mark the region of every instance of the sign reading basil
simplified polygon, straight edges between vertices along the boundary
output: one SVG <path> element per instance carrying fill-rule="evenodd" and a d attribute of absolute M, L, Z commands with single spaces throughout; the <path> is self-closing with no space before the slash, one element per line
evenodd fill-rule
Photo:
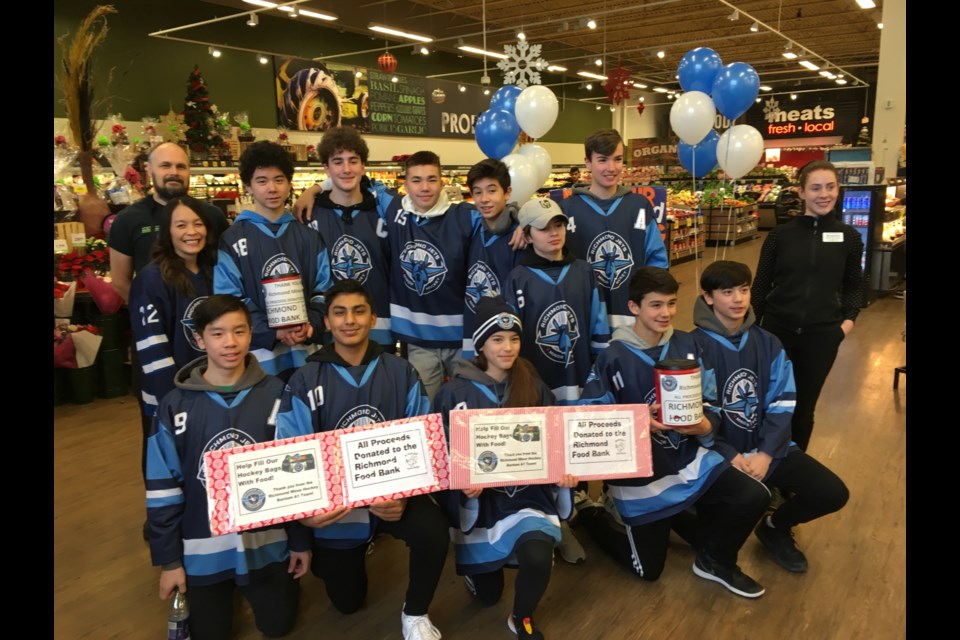
<path fill-rule="evenodd" d="M 386 74 L 370 69 L 369 74 L 370 102 L 372 133 L 377 134 L 415 136 L 427 135 L 427 83 L 425 79 L 411 76 Z M 393 77 L 397 78 L 398 82 L 392 82 Z"/>

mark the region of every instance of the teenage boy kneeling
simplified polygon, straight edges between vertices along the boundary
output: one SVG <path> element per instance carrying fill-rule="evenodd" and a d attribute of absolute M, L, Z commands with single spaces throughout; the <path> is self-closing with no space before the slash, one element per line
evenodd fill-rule
<path fill-rule="evenodd" d="M 755 530 L 756 535 L 773 556 L 774 561 L 789 572 L 807 571 L 807 559 L 794 540 L 792 530 L 795 526 L 837 511 L 846 504 L 849 494 L 843 481 L 823 465 L 799 449 L 791 439 L 791 423 L 795 401 L 795 388 L 792 366 L 779 340 L 772 334 L 754 324 L 754 313 L 750 305 L 752 273 L 746 264 L 730 261 L 717 261 L 707 267 L 701 275 L 700 284 L 703 294 L 696 302 L 694 312 L 694 337 L 703 350 L 702 356 L 705 366 L 713 370 L 716 380 L 716 398 L 704 398 L 704 407 L 720 418 L 714 446 L 734 466 L 759 481 L 792 495 L 770 516 L 764 518 Z"/>
<path fill-rule="evenodd" d="M 213 536 L 210 531 L 203 454 L 208 451 L 274 440 L 276 411 L 283 388 L 282 380 L 266 374 L 249 351 L 252 333 L 250 314 L 242 300 L 232 295 L 212 295 L 201 303 L 192 314 L 197 343 L 207 354 L 186 365 L 175 376 L 176 387 L 159 404 L 147 450 L 147 504 L 150 548 L 153 565 L 161 565 L 160 598 L 167 599 L 177 587 L 186 595 L 190 610 L 190 632 L 194 640 L 229 638 L 233 621 L 234 588 L 238 588 L 251 605 L 257 629 L 270 638 L 288 634 L 294 626 L 298 607 L 299 580 L 311 562 L 309 532 L 298 524 Z"/>
<path fill-rule="evenodd" d="M 341 280 L 325 292 L 327 311 L 324 323 L 334 338 L 294 373 L 285 389 L 278 418 L 277 438 L 285 438 L 427 414 L 430 405 L 416 371 L 407 361 L 385 351 L 369 337 L 376 320 L 371 296 L 356 280 Z M 427 494 L 400 500 L 381 500 L 363 508 L 341 508 L 300 521 L 314 530 L 312 573 L 324 580 L 328 597 L 340 613 L 353 613 L 361 607 L 367 594 L 366 552 L 375 533 L 386 533 L 405 542 L 410 550 L 408 587 L 401 617 L 404 640 L 436 640 L 442 636 L 426 615 L 444 567 L 449 543 L 447 518 Z"/>

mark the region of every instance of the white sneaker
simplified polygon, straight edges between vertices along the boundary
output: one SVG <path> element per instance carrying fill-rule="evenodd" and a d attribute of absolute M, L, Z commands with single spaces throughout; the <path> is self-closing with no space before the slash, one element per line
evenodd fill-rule
<path fill-rule="evenodd" d="M 402 612 L 401 617 L 402 632 L 404 640 L 440 640 L 441 634 L 439 631 L 431 622 L 428 615 L 414 616 L 410 616 Z"/>
<path fill-rule="evenodd" d="M 583 562 L 586 557 L 585 551 L 566 522 L 561 522 L 561 540 L 558 548 L 561 556 L 567 563 L 576 564 Z"/>

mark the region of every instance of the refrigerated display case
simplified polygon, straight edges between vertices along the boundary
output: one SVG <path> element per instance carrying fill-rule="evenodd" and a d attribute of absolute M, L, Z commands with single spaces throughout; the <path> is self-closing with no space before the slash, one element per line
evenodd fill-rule
<path fill-rule="evenodd" d="M 860 233 L 864 246 L 861 258 L 865 288 L 864 305 L 868 304 L 881 295 L 895 290 L 905 276 L 905 206 L 892 210 L 887 208 L 887 185 L 843 185 L 840 191 L 840 217 L 843 222 L 853 227 Z M 887 229 L 886 240 L 884 235 L 885 224 Z"/>

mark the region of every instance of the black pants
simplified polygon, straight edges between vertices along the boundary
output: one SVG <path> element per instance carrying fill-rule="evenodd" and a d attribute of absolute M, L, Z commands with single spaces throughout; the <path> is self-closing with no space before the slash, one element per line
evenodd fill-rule
<path fill-rule="evenodd" d="M 843 481 L 829 469 L 812 457 L 798 450 L 787 455 L 785 459 L 781 460 L 772 474 L 767 478 L 766 483 L 794 494 L 776 510 L 772 516 L 773 526 L 789 528 L 837 511 L 845 505 L 849 497 L 849 492 Z"/>
<path fill-rule="evenodd" d="M 796 404 L 792 421 L 792 439 L 804 451 L 808 448 L 814 424 L 814 411 L 823 386 L 836 358 L 839 346 L 844 336 L 839 326 L 824 331 L 800 334 L 783 330 L 775 326 L 768 327 L 770 331 L 780 339 L 788 357 L 792 362 L 796 388 Z"/>
<path fill-rule="evenodd" d="M 519 544 L 515 550 L 518 565 L 517 572 L 513 613 L 518 620 L 532 616 L 547 588 L 552 571 L 554 546 L 553 542 L 539 539 L 532 539 Z M 499 601 L 504 587 L 504 571 L 502 567 L 495 572 L 471 575 L 479 600 L 489 607 Z"/>
<path fill-rule="evenodd" d="M 426 495 L 409 497 L 402 518 L 396 522 L 379 521 L 377 531 L 404 541 L 410 552 L 409 565 L 409 580 L 404 609 L 407 615 L 426 615 L 438 584 L 446 559 L 449 542 L 449 525 L 440 508 Z M 327 594 L 335 608 L 342 613 L 348 614 L 360 610 L 366 595 L 368 582 L 365 562 L 369 542 L 350 549 L 330 549 L 314 544 L 311 568 L 313 573 L 324 580 Z"/>
<path fill-rule="evenodd" d="M 696 503 L 697 516 L 687 531 L 681 534 L 697 551 L 706 553 L 719 564 L 731 567 L 736 565 L 739 551 L 768 506 L 771 495 L 765 486 L 736 469 L 728 467 Z M 617 562 L 645 580 L 654 581 L 660 577 L 665 564 L 671 526 L 682 514 L 637 526 L 621 526 L 601 507 L 580 510 L 580 519 L 595 542 Z"/>
<path fill-rule="evenodd" d="M 231 637 L 234 611 L 234 589 L 238 588 L 251 606 L 257 629 L 267 637 L 280 637 L 289 633 L 295 625 L 299 599 L 299 581 L 292 578 L 286 563 L 275 563 L 252 574 L 250 583 L 243 586 L 236 586 L 233 579 L 207 586 L 197 586 L 190 584 L 191 580 L 188 575 L 186 596 L 190 610 L 189 625 L 192 640 L 226 640 Z"/>

